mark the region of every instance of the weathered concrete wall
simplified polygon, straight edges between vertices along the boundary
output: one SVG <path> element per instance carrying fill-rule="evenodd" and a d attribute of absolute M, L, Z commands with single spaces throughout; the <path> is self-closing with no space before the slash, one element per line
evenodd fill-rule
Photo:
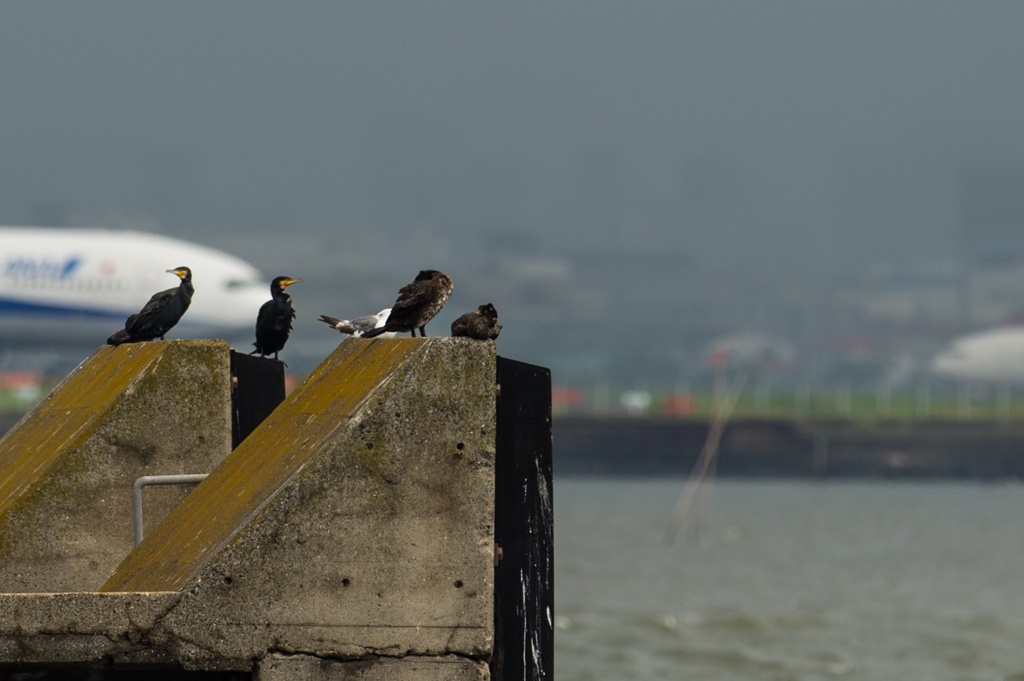
<path fill-rule="evenodd" d="M 93 593 L 70 594 L 0 594 L 0 669 L 15 663 L 25 672 L 73 664 L 76 669 L 132 669 L 179 668 L 183 666 L 162 624 L 164 619 L 187 595 L 180 592 L 148 593 Z M 250 661 L 247 669 L 258 681 L 322 681 L 358 679 L 362 681 L 479 681 L 490 677 L 486 661 L 453 655 L 392 657 L 370 655 L 348 661 L 298 653 L 268 653 L 264 657 Z"/>
<path fill-rule="evenodd" d="M 144 644 L 149 633 L 159 627 L 160 621 L 183 596 L 179 593 L 102 594 L 92 592 L 56 594 L 0 594 L 0 666 L 34 664 L 49 668 L 72 663 L 81 668 L 106 667 L 113 662 L 122 667 L 145 664 L 174 666 L 176 662 L 171 654 L 162 648 Z"/>
<path fill-rule="evenodd" d="M 134 480 L 143 475 L 210 472 L 231 450 L 229 347 L 222 341 L 163 341 L 100 348 L 0 441 L 0 593 L 94 591 L 104 583 L 132 548 L 131 490 Z M 186 495 L 190 487 L 146 490 L 147 529 L 153 526 Z"/>
<path fill-rule="evenodd" d="M 264 681 L 283 679 L 486 679 L 493 642 L 495 371 L 494 345 L 466 339 L 347 340 L 133 550 L 97 594 L 0 594 L 0 662 L 43 667 L 61 662 L 128 669 L 142 665 L 251 672 Z"/>
<path fill-rule="evenodd" d="M 381 658 L 349 662 L 326 660 L 306 655 L 279 655 L 275 654 L 261 661 L 254 677 L 257 681 L 350 681 L 354 679 L 365 681 L 476 681 L 490 677 L 487 666 L 482 662 L 450 655 L 441 657 L 413 657 L 401 659 Z"/>
<path fill-rule="evenodd" d="M 180 591 L 183 595 L 155 629 L 137 637 L 150 641 L 190 668 L 250 669 L 254 661 L 275 653 L 304 654 L 337 661 L 384 657 L 456 655 L 487 660 L 493 644 L 493 529 L 495 414 L 495 345 L 464 339 L 347 340 L 244 442 L 131 553 L 101 591 Z"/>

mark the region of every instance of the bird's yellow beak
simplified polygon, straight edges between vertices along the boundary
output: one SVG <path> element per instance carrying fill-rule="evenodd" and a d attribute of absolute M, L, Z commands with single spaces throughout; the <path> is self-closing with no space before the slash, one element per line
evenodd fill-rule
<path fill-rule="evenodd" d="M 289 279 L 282 282 L 281 283 L 281 287 L 286 287 L 291 285 L 295 283 L 301 282 L 303 281 L 302 277 L 297 279 Z"/>
<path fill-rule="evenodd" d="M 165 271 L 168 273 L 172 273 L 179 277 L 179 278 L 184 279 L 185 277 L 185 273 L 183 270 L 177 269 L 169 269 Z"/>

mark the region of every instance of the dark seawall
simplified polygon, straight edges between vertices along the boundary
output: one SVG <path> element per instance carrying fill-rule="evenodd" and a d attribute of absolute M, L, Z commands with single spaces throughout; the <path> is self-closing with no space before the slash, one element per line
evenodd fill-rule
<path fill-rule="evenodd" d="M 967 424 L 944 422 L 890 423 L 867 427 L 838 423 L 804 423 L 769 420 L 746 420 L 730 423 L 723 434 L 717 462 L 717 475 L 728 477 L 918 479 L 1024 479 L 1024 425 Z M 554 475 L 570 477 L 685 477 L 692 471 L 707 435 L 707 423 L 673 420 L 573 417 L 556 419 L 553 424 Z M 13 426 L 22 415 L 0 413 L 0 436 Z"/>
<path fill-rule="evenodd" d="M 897 422 L 876 424 L 870 427 L 846 423 L 801 423 L 777 420 L 746 420 L 730 423 L 723 434 L 717 461 L 717 475 L 731 477 L 918 479 L 1024 479 L 1024 424 L 1009 425 L 945 422 Z M 569 417 L 553 421 L 554 471 L 557 476 L 596 477 L 682 477 L 688 475 L 696 462 L 707 436 L 708 424 L 690 421 L 617 418 Z"/>

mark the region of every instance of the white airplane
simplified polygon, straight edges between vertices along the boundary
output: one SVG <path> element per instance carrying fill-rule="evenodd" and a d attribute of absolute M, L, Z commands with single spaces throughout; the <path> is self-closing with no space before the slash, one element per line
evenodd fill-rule
<path fill-rule="evenodd" d="M 1008 385 L 1024 383 L 1024 326 L 1008 326 L 971 334 L 953 340 L 949 348 L 939 353 L 931 360 L 931 371 L 938 376 L 962 381 Z"/>
<path fill-rule="evenodd" d="M 165 270 L 185 265 L 192 270 L 195 293 L 189 310 L 167 337 L 188 338 L 241 338 L 242 334 L 253 334 L 259 307 L 270 298 L 269 287 L 255 268 L 239 258 L 211 248 L 159 235 L 126 231 L 13 227 L 0 227 L 0 350 L 58 346 L 101 346 L 112 332 L 123 327 L 128 315 L 138 312 L 154 293 L 179 285 L 179 278 Z"/>

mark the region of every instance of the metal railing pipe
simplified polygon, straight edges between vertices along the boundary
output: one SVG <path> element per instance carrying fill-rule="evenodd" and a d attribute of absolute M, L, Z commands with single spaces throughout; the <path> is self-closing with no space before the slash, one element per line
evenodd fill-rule
<path fill-rule="evenodd" d="M 153 485 L 166 485 L 197 484 L 206 478 L 208 474 L 181 474 L 179 475 L 165 475 L 143 476 L 136 480 L 133 486 L 132 500 L 134 545 L 137 546 L 142 540 L 144 535 L 143 526 L 143 498 L 142 491 L 143 487 Z"/>

